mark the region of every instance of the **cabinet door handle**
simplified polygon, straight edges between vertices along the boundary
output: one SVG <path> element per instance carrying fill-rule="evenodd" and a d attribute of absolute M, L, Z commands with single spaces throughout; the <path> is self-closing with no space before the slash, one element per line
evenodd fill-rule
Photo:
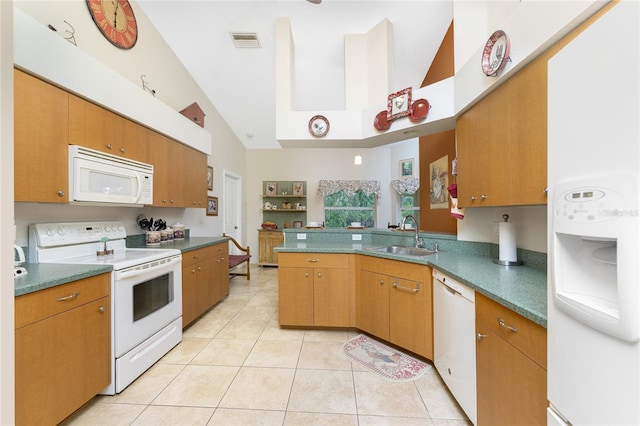
<path fill-rule="evenodd" d="M 58 196 L 63 197 L 65 194 L 65 192 L 61 190 L 60 189 L 57 193 Z"/>
<path fill-rule="evenodd" d="M 108 143 L 110 144 L 108 144 L 105 146 L 109 149 L 112 149 L 112 144 Z"/>
<path fill-rule="evenodd" d="M 476 336 L 477 340 L 479 340 L 479 341 L 488 336 L 485 334 L 477 333 Z"/>
<path fill-rule="evenodd" d="M 385 284 L 384 283 L 384 281 L 382 278 L 379 283 L 381 285 Z"/>
<path fill-rule="evenodd" d="M 416 288 L 410 288 L 402 286 L 399 285 L 397 281 L 393 283 L 393 288 L 414 293 L 418 293 L 416 292 L 420 291 L 420 282 L 417 282 L 416 284 Z"/>
<path fill-rule="evenodd" d="M 317 259 L 309 259 L 308 257 L 307 261 L 312 263 L 316 263 L 319 262 L 319 259 L 315 258 Z"/>
<path fill-rule="evenodd" d="M 471 196 L 471 201 L 475 201 L 476 199 L 476 197 L 475 196 Z"/>
<path fill-rule="evenodd" d="M 480 200 L 484 200 L 488 198 L 488 196 L 484 195 L 483 193 L 480 198 L 482 199 Z"/>
<path fill-rule="evenodd" d="M 98 309 L 98 310 L 100 313 L 104 313 L 105 311 L 105 310 L 104 306 L 100 306 Z"/>
<path fill-rule="evenodd" d="M 318 272 L 317 277 L 320 278 L 322 277 L 322 273 L 320 272 Z"/>
<path fill-rule="evenodd" d="M 125 148 L 120 148 L 120 152 L 123 153 L 125 153 Z"/>
<path fill-rule="evenodd" d="M 507 325 L 502 318 L 498 317 L 497 319 L 500 326 L 501 327 L 508 329 L 515 333 L 518 333 L 518 328 L 516 327 Z"/>
<path fill-rule="evenodd" d="M 57 298 L 56 301 L 61 302 L 75 299 L 79 296 L 79 292 L 76 292 L 72 294 L 67 296 Z"/>
<path fill-rule="evenodd" d="M 305 272 L 305 278 L 308 278 L 309 277 L 309 273 L 307 272 Z"/>

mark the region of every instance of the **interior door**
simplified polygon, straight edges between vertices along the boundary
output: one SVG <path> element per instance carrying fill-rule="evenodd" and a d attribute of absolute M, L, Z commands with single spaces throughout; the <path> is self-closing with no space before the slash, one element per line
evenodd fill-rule
<path fill-rule="evenodd" d="M 241 178 L 231 172 L 224 170 L 224 192 L 223 196 L 224 202 L 222 203 L 224 227 L 224 233 L 234 238 L 242 244 L 240 236 L 242 235 L 240 227 L 241 225 L 242 209 L 240 201 L 241 199 Z M 231 254 L 239 254 L 234 246 L 230 245 Z"/>

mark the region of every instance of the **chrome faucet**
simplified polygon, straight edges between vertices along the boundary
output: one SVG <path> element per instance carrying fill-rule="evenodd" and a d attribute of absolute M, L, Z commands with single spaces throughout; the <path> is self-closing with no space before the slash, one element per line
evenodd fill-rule
<path fill-rule="evenodd" d="M 407 219 L 412 219 L 415 227 L 414 242 L 414 247 L 417 247 L 416 248 L 420 246 L 418 230 L 418 225 L 416 220 L 414 216 L 410 215 L 406 215 L 408 216 L 403 217 L 400 228 L 404 230 Z"/>

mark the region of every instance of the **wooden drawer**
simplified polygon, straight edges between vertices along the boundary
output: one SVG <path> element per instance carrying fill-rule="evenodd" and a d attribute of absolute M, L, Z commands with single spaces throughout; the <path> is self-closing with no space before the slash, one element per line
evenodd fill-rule
<path fill-rule="evenodd" d="M 348 254 L 312 253 L 284 253 L 280 252 L 278 256 L 278 266 L 283 267 L 302 267 L 325 268 L 348 268 Z"/>
<path fill-rule="evenodd" d="M 109 296 L 110 292 L 110 273 L 100 275 L 79 280 L 73 282 L 20 296 L 15 299 L 15 328 L 17 329 L 27 325 L 77 307 L 85 304 L 102 297 Z"/>
<path fill-rule="evenodd" d="M 369 256 L 360 256 L 360 261 L 361 269 L 379 273 L 403 279 L 425 283 L 431 280 L 431 268 L 426 265 L 412 263 L 380 258 Z"/>
<path fill-rule="evenodd" d="M 476 292 L 476 320 L 483 323 L 491 330 L 522 352 L 543 368 L 547 369 L 546 356 L 547 348 L 546 329 L 526 318 L 490 299 Z M 500 325 L 502 320 L 504 325 Z"/>
<path fill-rule="evenodd" d="M 190 251 L 183 253 L 182 258 L 182 267 L 190 266 L 199 262 L 216 256 L 218 252 L 217 245 L 214 245 Z"/>
<path fill-rule="evenodd" d="M 226 242 L 222 243 L 216 244 L 212 246 L 214 256 L 227 255 L 228 255 L 229 251 L 229 243 L 225 241 Z"/>

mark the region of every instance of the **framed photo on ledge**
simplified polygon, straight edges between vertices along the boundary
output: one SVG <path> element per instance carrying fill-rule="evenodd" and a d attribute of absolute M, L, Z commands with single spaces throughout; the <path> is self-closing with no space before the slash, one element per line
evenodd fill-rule
<path fill-rule="evenodd" d="M 387 112 L 387 120 L 389 121 L 394 120 L 398 118 L 406 116 L 410 114 L 410 107 L 412 99 L 412 88 L 408 87 L 398 92 L 390 94 L 388 97 Z"/>
<path fill-rule="evenodd" d="M 277 183 L 275 182 L 266 182 L 265 187 L 265 195 L 272 196 L 276 195 L 277 193 Z"/>
<path fill-rule="evenodd" d="M 303 182 L 294 182 L 293 185 L 293 196 L 300 196 L 300 197 L 304 196 L 304 186 Z"/>
<path fill-rule="evenodd" d="M 219 207 L 218 202 L 218 197 L 208 197 L 207 208 L 207 216 L 218 216 L 218 211 Z"/>

